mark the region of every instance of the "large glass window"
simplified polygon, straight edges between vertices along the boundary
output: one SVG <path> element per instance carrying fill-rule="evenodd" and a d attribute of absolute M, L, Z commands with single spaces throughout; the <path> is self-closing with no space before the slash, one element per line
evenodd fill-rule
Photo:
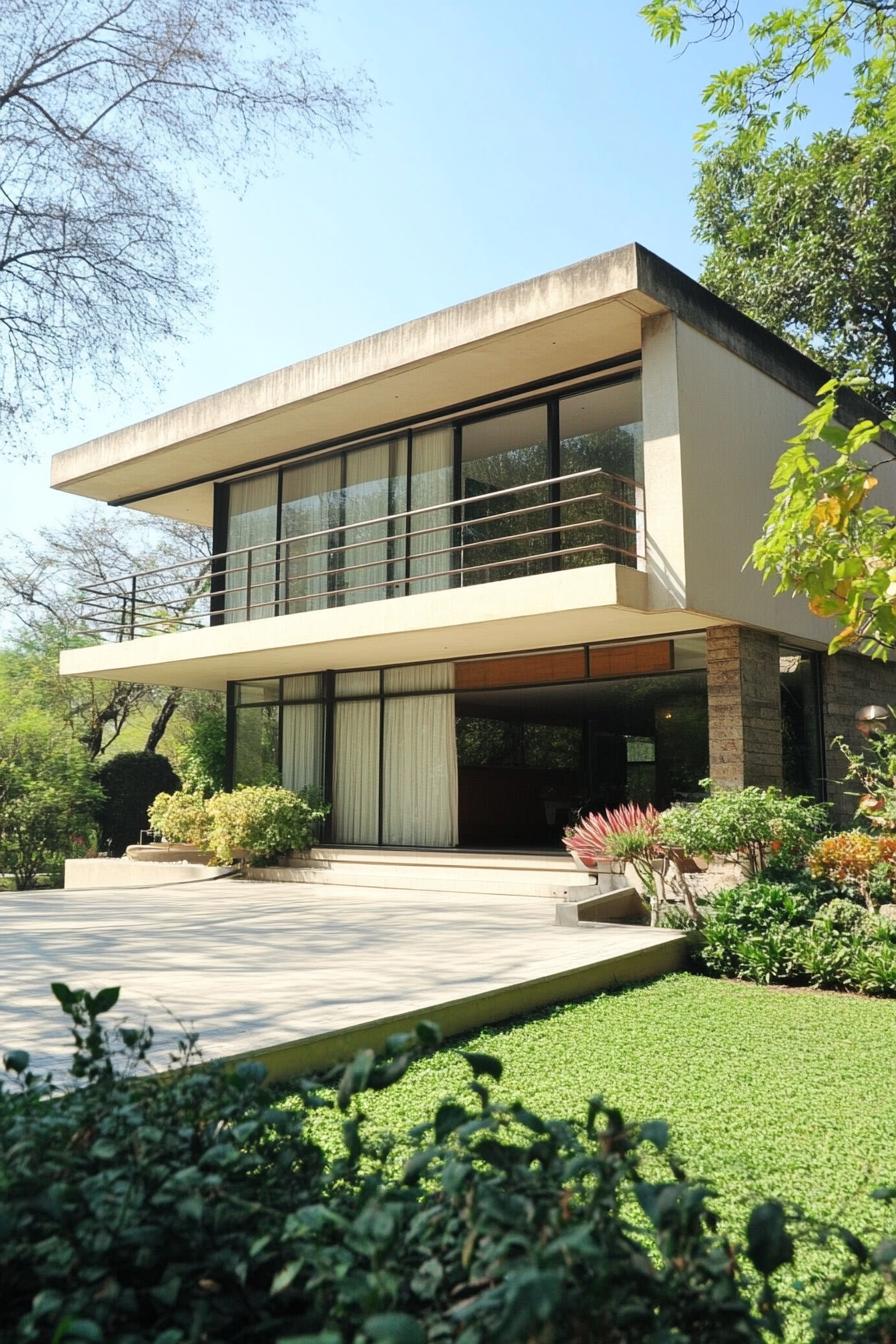
<path fill-rule="evenodd" d="M 278 484 L 276 474 L 265 474 L 232 484 L 229 489 L 229 516 L 225 550 L 229 552 L 226 567 L 224 611 L 226 621 L 238 621 L 261 618 L 276 614 L 275 598 L 277 573 L 277 546 L 261 544 L 276 541 L 278 524 L 277 513 Z"/>
<path fill-rule="evenodd" d="M 227 536 L 216 538 L 216 549 L 239 551 L 227 560 L 222 619 L 229 621 L 300 612 L 541 573 L 554 568 L 614 562 L 636 565 L 644 545 L 639 496 L 643 459 L 639 378 L 628 377 L 612 385 L 554 395 L 526 407 L 410 431 L 376 443 L 345 449 L 229 484 Z"/>
<path fill-rule="evenodd" d="M 547 485 L 531 486 L 550 477 L 546 407 L 541 405 L 523 411 L 496 416 L 464 426 L 462 434 L 461 473 L 464 504 L 463 549 L 463 585 L 544 572 L 550 562 L 545 553 L 550 550 L 550 511 L 545 506 L 550 498 Z"/>
<path fill-rule="evenodd" d="M 666 805 L 700 798 L 700 782 L 708 773 L 708 731 L 704 636 L 688 635 L 669 639 L 586 646 L 471 660 L 296 676 L 237 684 L 233 689 L 234 783 L 263 783 L 279 778 L 290 788 L 328 788 L 332 809 L 328 837 L 343 844 L 557 849 L 564 829 L 580 812 L 605 810 L 626 801 Z M 799 675 L 800 654 L 782 665 L 782 677 Z"/>
<path fill-rule="evenodd" d="M 342 520 L 342 457 L 326 457 L 283 471 L 281 533 L 284 540 L 281 564 L 283 605 L 286 612 L 313 610 L 328 606 L 331 587 L 330 570 L 339 560 L 339 530 Z"/>
<path fill-rule="evenodd" d="M 559 498 L 566 503 L 560 510 L 562 565 L 566 568 L 637 557 L 639 521 L 635 513 L 637 487 L 643 479 L 643 436 L 640 382 L 634 381 L 611 387 L 562 397 L 559 404 L 559 473 L 564 479 L 559 486 Z"/>
<path fill-rule="evenodd" d="M 337 586 L 345 603 L 364 602 L 399 595 L 403 588 L 399 581 L 405 576 L 405 519 L 391 516 L 406 509 L 407 479 L 407 439 L 401 438 L 350 452 L 345 457 L 346 470 L 344 496 L 344 548 L 339 554 L 337 568 L 339 582 Z"/>

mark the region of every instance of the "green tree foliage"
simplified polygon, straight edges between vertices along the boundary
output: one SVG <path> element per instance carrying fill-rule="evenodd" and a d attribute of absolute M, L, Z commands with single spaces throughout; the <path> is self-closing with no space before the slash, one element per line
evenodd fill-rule
<path fill-rule="evenodd" d="M 177 753 L 177 764 L 184 788 L 198 792 L 206 796 L 222 790 L 225 786 L 226 746 L 226 716 L 223 706 L 203 704 L 189 721 L 183 732 L 181 743 Z"/>
<path fill-rule="evenodd" d="M 797 124 L 811 109 L 805 98 L 830 69 L 843 61 L 852 62 L 851 124 L 865 132 L 877 134 L 893 143 L 896 136 L 896 6 L 892 0 L 801 0 L 788 7 L 772 9 L 747 27 L 749 57 L 738 65 L 715 74 L 702 94 L 711 118 L 696 130 L 698 148 L 728 144 L 746 161 L 768 148 L 776 136 Z M 743 27 L 740 0 L 648 0 L 641 10 L 656 39 L 674 46 L 695 35 L 726 39 Z"/>
<path fill-rule="evenodd" d="M 40 874 L 48 873 L 55 882 L 64 858 L 90 842 L 96 823 L 96 811 L 102 796 L 92 776 L 88 754 L 46 715 L 26 709 L 0 727 L 0 869 L 12 874 L 17 890 L 34 887 Z"/>
<path fill-rule="evenodd" d="M 811 1341 L 886 1340 L 893 1333 L 888 1271 L 896 1255 L 893 1241 L 872 1248 L 842 1228 L 813 1228 L 773 1199 L 754 1207 L 738 1246 L 719 1231 L 709 1188 L 689 1178 L 670 1154 L 668 1128 L 661 1120 L 632 1125 L 600 1097 L 591 1097 L 576 1120 L 556 1120 L 492 1097 L 503 1066 L 492 1055 L 464 1051 L 465 1085 L 399 1138 L 383 1138 L 365 1120 L 365 1100 L 405 1077 L 410 1066 L 440 1046 L 439 1027 L 422 1021 L 414 1033 L 391 1037 L 381 1057 L 366 1049 L 328 1080 L 299 1079 L 291 1107 L 277 1106 L 258 1065 L 193 1068 L 195 1037 L 187 1037 L 163 1086 L 133 1079 L 150 1054 L 152 1031 L 122 1026 L 107 1034 L 99 1019 L 118 1002 L 117 988 L 90 994 L 57 983 L 52 987 L 73 1028 L 73 1086 L 57 1093 L 31 1071 L 27 1051 L 11 1050 L 4 1060 L 13 1085 L 0 1090 L 0 1282 L 0 1336 L 9 1341 L 129 1341 L 133 1344 L 304 1340 L 308 1344 L 531 1344 L 561 1340 L 615 1344 L 759 1344 L 795 1323 L 794 1295 L 813 1310 Z M 831 1238 L 842 1251 L 843 1269 L 779 1297 L 775 1285 L 790 1278 L 796 1236 Z M 323 1146 L 318 1108 L 333 1109 L 343 1123 Z"/>
<path fill-rule="evenodd" d="M 220 190 L 239 189 L 249 177 L 277 165 L 284 153 L 330 137 L 347 135 L 357 126 L 369 97 L 366 81 L 342 82 L 324 68 L 301 27 L 308 0 L 72 0 L 48 6 L 41 0 L 5 0 L 0 7 L 0 450 L 22 451 L 23 427 L 33 417 L 71 423 L 72 388 L 85 372 L 104 398 L 158 367 L 158 348 L 183 334 L 187 317 L 207 300 L 209 280 L 198 185 L 206 177 Z"/>
<path fill-rule="evenodd" d="M 699 177 L 694 196 L 697 239 L 709 248 L 701 279 L 716 293 L 824 363 L 834 374 L 867 374 L 872 397 L 888 412 L 896 401 L 896 8 L 890 0 L 804 0 L 793 7 L 771 10 L 748 27 L 749 58 L 717 74 L 703 91 L 711 119 L 698 128 Z M 742 26 L 740 0 L 652 0 L 641 9 L 657 39 L 676 45 L 694 34 L 725 38 Z M 844 61 L 852 64 L 851 96 L 844 126 L 814 136 L 805 144 L 791 138 L 826 72 Z"/>
<path fill-rule="evenodd" d="M 807 797 L 787 797 L 774 787 L 762 789 L 752 786 L 741 789 L 727 789 L 715 786 L 707 779 L 701 784 L 709 790 L 705 799 L 693 806 L 675 805 L 659 816 L 658 837 L 661 843 L 690 857 L 700 856 L 707 858 L 736 856 L 742 860 L 750 874 L 756 876 L 771 862 L 790 866 L 799 864 L 827 822 L 827 807 Z"/>
<path fill-rule="evenodd" d="M 764 577 L 777 579 L 777 591 L 804 595 L 813 614 L 834 619 L 841 628 L 828 646 L 831 653 L 850 646 L 884 660 L 896 642 L 896 519 L 890 510 L 871 503 L 880 467 L 893 467 L 892 458 L 875 445 L 883 432 L 896 432 L 896 421 L 859 421 L 848 430 L 836 422 L 838 385 L 831 381 L 820 390 L 819 406 L 804 418 L 801 428 L 779 460 L 771 482 L 775 496 L 760 537 L 752 552 L 752 564 Z M 826 444 L 833 450 L 822 462 L 819 445 Z"/>
<path fill-rule="evenodd" d="M 97 779 L 105 796 L 99 812 L 100 838 L 116 856 L 122 854 L 128 845 L 139 843 L 141 830 L 148 829 L 148 809 L 159 793 L 176 791 L 180 782 L 167 758 L 154 752 L 122 752 L 103 762 L 97 772 Z"/>
<path fill-rule="evenodd" d="M 870 397 L 886 411 L 896 406 L 896 153 L 877 138 L 833 131 L 814 136 L 805 147 L 795 143 L 745 159 L 732 147 L 722 147 L 702 161 L 694 198 L 697 240 L 709 246 L 701 277 L 710 289 L 842 376 L 851 371 L 867 377 Z"/>

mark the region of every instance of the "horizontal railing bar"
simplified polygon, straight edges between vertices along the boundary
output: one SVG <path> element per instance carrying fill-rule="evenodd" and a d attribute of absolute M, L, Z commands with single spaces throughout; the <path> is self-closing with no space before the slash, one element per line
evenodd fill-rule
<path fill-rule="evenodd" d="M 567 555 L 588 553 L 599 550 L 608 550 L 616 554 L 637 558 L 633 551 L 604 542 L 599 542 L 578 546 L 538 552 L 532 555 L 513 557 L 504 560 L 483 562 L 477 565 L 448 568 L 421 575 L 405 575 L 390 579 L 386 578 L 367 584 L 315 593 L 298 594 L 292 597 L 261 599 L 247 606 L 242 602 L 232 610 L 239 612 L 264 608 L 288 607 L 296 603 L 335 598 L 376 588 L 384 588 L 417 583 L 511 566 L 538 563 L 544 560 Z M 172 623 L 166 621 L 155 620 L 144 622 L 127 623 L 127 629 L 157 629 Z M 117 631 L 117 626 L 107 628 L 110 633 Z M 196 623 L 191 615 L 190 624 Z M 422 560 L 427 557 L 411 557 Z"/>
<path fill-rule="evenodd" d="M 295 575 L 296 581 L 327 578 L 373 568 L 405 564 L 407 559 L 414 560 L 447 554 L 460 550 L 466 552 L 486 546 L 499 546 L 522 540 L 589 527 L 605 527 L 637 537 L 637 529 L 608 519 L 591 518 L 565 523 L 550 524 L 542 528 L 504 534 L 446 546 L 408 557 L 405 550 L 406 536 L 380 539 L 374 544 L 388 547 L 390 541 L 401 545 L 401 555 L 386 555 L 380 559 L 362 561 L 352 565 L 322 567 L 309 573 Z M 259 570 L 277 564 L 287 571 L 285 576 L 268 578 L 251 583 L 251 588 L 269 587 L 272 591 L 272 597 L 259 599 L 260 605 L 274 605 L 278 601 L 277 590 L 290 581 L 290 567 L 318 556 L 331 556 L 346 548 L 334 547 L 332 551 L 308 553 L 295 557 L 281 557 L 275 561 L 258 563 L 252 567 L 252 578 L 256 578 Z M 227 585 L 224 600 L 231 599 L 235 607 L 243 604 L 242 600 L 250 590 L 246 583 Z M 451 531 L 451 525 L 447 524 L 441 527 L 410 535 L 411 541 L 418 536 Z M 549 511 L 552 506 L 544 503 L 526 512 Z M 146 606 L 145 599 L 139 598 L 139 605 Z M 476 522 L 492 522 L 491 518 Z M 561 554 L 555 550 L 549 554 Z"/>
<path fill-rule="evenodd" d="M 374 582 L 349 588 L 333 590 L 318 594 L 305 594 L 281 599 L 282 605 L 358 592 L 373 588 L 387 587 L 478 572 L 515 565 L 524 565 L 567 555 L 590 552 L 596 550 L 608 550 L 637 559 L 636 552 L 602 542 L 555 550 L 547 550 L 526 556 L 514 557 L 501 561 L 486 562 L 476 565 L 447 569 L 424 575 L 406 576 Z M 275 605 L 272 601 L 257 605 Z"/>
<path fill-rule="evenodd" d="M 449 521 L 427 528 L 416 529 L 398 534 L 354 541 L 303 553 L 300 558 L 306 560 L 366 547 L 387 545 L 392 542 L 404 546 L 406 540 L 429 535 L 453 528 L 464 529 L 548 510 L 561 510 L 572 505 L 603 499 L 619 508 L 634 512 L 635 506 L 601 490 L 554 501 L 544 501 L 476 519 L 469 519 L 456 523 Z M 257 550 L 272 550 L 278 552 L 268 559 L 253 557 L 251 567 L 254 575 L 264 569 L 291 562 L 290 549 L 296 542 L 318 535 L 311 533 L 276 541 L 257 543 Z M 249 563 L 222 570 L 218 577 L 226 577 L 227 593 L 245 591 L 245 585 L 234 585 L 231 581 L 234 576 L 248 572 Z M 603 524 L 635 533 L 636 529 L 607 519 L 592 519 L 593 524 Z M 164 589 L 169 584 L 165 581 L 159 584 L 141 584 L 141 596 Z M 117 589 L 107 596 L 113 600 L 131 601 L 131 591 Z M 458 504 L 429 505 L 427 509 L 453 510 Z M 475 496 L 463 501 L 464 505 L 480 502 L 486 496 Z M 103 597 L 101 590 L 91 587 L 81 591 Z M 343 532 L 345 528 L 335 525 L 325 536 Z M 555 532 L 568 525 L 562 524 L 546 530 Z M 155 572 L 147 570 L 146 577 L 151 577 Z M 461 542 L 465 546 L 477 543 Z M 371 527 L 375 523 L 362 524 Z M 495 538 L 496 543 L 504 538 Z"/>
<path fill-rule="evenodd" d="M 380 566 L 384 567 L 416 560 L 447 554 L 461 550 L 465 553 L 479 547 L 500 545 L 540 536 L 551 535 L 576 528 L 606 526 L 636 535 L 636 529 L 604 520 L 585 520 L 503 535 L 495 538 L 484 538 L 474 541 L 467 541 L 459 545 L 451 545 L 408 557 L 405 553 L 393 558 L 387 556 L 381 560 L 363 562 L 351 565 L 317 570 L 311 574 L 296 577 L 300 579 L 325 578 Z M 288 572 L 286 579 L 268 580 L 272 587 L 289 581 Z M 544 554 L 561 554 L 556 549 Z M 245 585 L 241 586 L 236 592 L 245 592 Z M 473 566 L 464 566 L 466 571 Z"/>
<path fill-rule="evenodd" d="M 117 576 L 108 583 L 129 582 L 133 578 L 142 578 L 169 572 L 199 563 L 211 563 L 261 548 L 352 529 L 419 515 L 441 509 L 461 507 L 472 502 L 479 502 L 542 487 L 560 484 L 589 476 L 599 475 L 639 488 L 638 483 L 630 478 L 598 468 L 590 468 L 581 471 L 512 486 L 474 496 L 419 507 L 354 522 L 341 522 L 322 529 L 291 537 L 253 543 L 246 546 L 216 553 L 212 556 L 178 562 L 125 576 Z M 638 507 L 635 503 L 626 507 Z"/>

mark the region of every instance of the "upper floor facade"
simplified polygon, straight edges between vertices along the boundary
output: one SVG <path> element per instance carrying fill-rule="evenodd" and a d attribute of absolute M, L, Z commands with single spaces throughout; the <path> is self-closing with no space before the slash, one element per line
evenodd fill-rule
<path fill-rule="evenodd" d="M 98 643 L 62 654 L 62 672 L 214 689 L 252 678 L 470 657 L 480 654 L 662 636 L 729 623 L 755 626 L 810 645 L 829 639 L 827 625 L 741 569 L 768 507 L 770 471 L 826 376 L 810 361 L 638 245 L 631 245 L 332 351 L 55 456 L 51 470 L 54 488 L 211 528 L 213 554 L 192 564 L 118 578 L 84 594 Z"/>

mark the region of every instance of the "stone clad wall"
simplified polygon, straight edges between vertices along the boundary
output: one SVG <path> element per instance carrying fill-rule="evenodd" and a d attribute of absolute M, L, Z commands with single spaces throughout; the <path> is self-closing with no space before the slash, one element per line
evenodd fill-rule
<path fill-rule="evenodd" d="M 854 819 L 857 785 L 853 782 L 843 783 L 845 761 L 840 751 L 830 745 L 833 738 L 841 734 L 853 750 L 861 750 L 864 740 L 855 728 L 855 713 L 865 705 L 875 703 L 896 708 L 896 664 L 879 662 L 855 653 L 841 652 L 831 657 L 822 656 L 822 699 L 824 722 L 825 750 L 824 764 L 828 799 L 832 802 L 831 817 L 833 824 L 850 827 Z"/>
<path fill-rule="evenodd" d="M 714 782 L 724 787 L 783 785 L 783 767 L 778 636 L 769 633 L 736 626 L 717 626 L 706 630 L 710 773 Z"/>

